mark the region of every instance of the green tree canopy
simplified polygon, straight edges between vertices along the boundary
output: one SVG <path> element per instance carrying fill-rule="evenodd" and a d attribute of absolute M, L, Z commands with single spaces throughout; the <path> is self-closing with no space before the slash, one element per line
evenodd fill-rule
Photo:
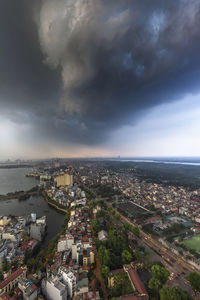
<path fill-rule="evenodd" d="M 125 264 L 130 263 L 132 261 L 132 257 L 131 253 L 127 250 L 123 250 L 121 257 L 122 257 L 122 262 Z"/>
<path fill-rule="evenodd" d="M 129 281 L 126 273 L 115 273 L 114 276 L 114 283 L 115 281 L 114 287 L 113 287 L 111 292 L 112 296 L 117 297 L 121 296 L 122 295 L 127 295 L 132 293 L 133 291 L 130 281 Z"/>
<path fill-rule="evenodd" d="M 93 219 L 92 222 L 92 228 L 94 232 L 95 235 L 97 235 L 97 234 L 100 229 L 99 221 L 97 219 Z"/>
<path fill-rule="evenodd" d="M 101 245 L 99 248 L 98 253 L 99 260 L 101 265 L 109 265 L 110 263 L 110 255 L 109 250 L 107 250 L 105 246 Z"/>
<path fill-rule="evenodd" d="M 151 269 L 153 274 L 154 274 L 155 278 L 160 280 L 161 283 L 164 284 L 167 282 L 169 275 L 168 269 L 167 271 L 164 267 L 163 267 L 159 265 L 155 264 L 156 265 L 153 265 Z"/>
<path fill-rule="evenodd" d="M 3 272 L 7 272 L 11 267 L 9 263 L 8 263 L 6 259 L 4 261 L 3 259 L 2 266 L 2 270 Z"/>
<path fill-rule="evenodd" d="M 190 273 L 186 278 L 190 283 L 192 288 L 195 292 L 200 291 L 200 274 L 194 271 Z"/>
<path fill-rule="evenodd" d="M 149 281 L 148 287 L 154 291 L 158 293 L 162 286 L 162 284 L 159 279 L 155 278 L 151 278 Z"/>
<path fill-rule="evenodd" d="M 105 280 L 106 279 L 107 279 L 109 275 L 110 271 L 109 267 L 104 265 L 102 265 L 101 268 L 101 273 Z"/>
<path fill-rule="evenodd" d="M 187 292 L 183 291 L 181 288 L 176 286 L 171 288 L 167 286 L 163 286 L 161 290 L 160 291 L 160 300 L 187 300 L 191 299 Z"/>

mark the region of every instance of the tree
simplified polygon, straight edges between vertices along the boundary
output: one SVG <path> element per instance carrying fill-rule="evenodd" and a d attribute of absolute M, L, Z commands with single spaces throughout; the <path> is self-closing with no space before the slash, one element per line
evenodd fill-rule
<path fill-rule="evenodd" d="M 3 272 L 7 272 L 11 267 L 7 261 L 6 258 L 2 263 L 2 270 Z"/>
<path fill-rule="evenodd" d="M 185 278 L 189 281 L 192 288 L 195 292 L 200 292 L 200 274 L 194 271 L 192 272 Z"/>
<path fill-rule="evenodd" d="M 99 260 L 101 265 L 109 265 L 110 263 L 110 255 L 109 250 L 107 250 L 105 246 L 101 245 L 99 249 L 98 254 Z"/>
<path fill-rule="evenodd" d="M 115 297 L 118 297 L 122 295 L 127 295 L 132 293 L 133 291 L 130 281 L 129 281 L 126 273 L 115 273 L 114 276 L 114 286 L 111 291 L 111 295 Z"/>
<path fill-rule="evenodd" d="M 162 286 L 162 285 L 159 279 L 155 278 L 151 278 L 149 281 L 148 287 L 154 291 L 158 293 Z"/>
<path fill-rule="evenodd" d="M 132 257 L 131 253 L 127 250 L 123 250 L 122 255 L 121 255 L 123 263 L 126 264 L 130 263 L 132 261 Z"/>
<path fill-rule="evenodd" d="M 92 228 L 94 232 L 95 235 L 97 235 L 97 234 L 100 229 L 99 221 L 97 219 L 93 219 L 92 222 Z"/>
<path fill-rule="evenodd" d="M 115 216 L 114 216 L 117 221 L 120 220 L 120 215 L 117 213 L 115 213 Z"/>
<path fill-rule="evenodd" d="M 162 266 L 155 264 L 157 265 L 153 265 L 151 269 L 153 274 L 154 274 L 155 278 L 159 279 L 162 284 L 165 284 L 167 282 L 169 275 L 168 269 L 167 271 L 164 267 L 160 267 Z"/>
<path fill-rule="evenodd" d="M 184 291 L 180 288 L 176 286 L 171 288 L 167 286 L 163 286 L 161 290 L 160 291 L 160 300 L 188 300 L 192 298 L 188 295 L 188 293 Z"/>
<path fill-rule="evenodd" d="M 110 271 L 109 267 L 105 265 L 102 265 L 101 268 L 101 273 L 105 280 L 106 279 L 107 279 L 109 275 Z"/>

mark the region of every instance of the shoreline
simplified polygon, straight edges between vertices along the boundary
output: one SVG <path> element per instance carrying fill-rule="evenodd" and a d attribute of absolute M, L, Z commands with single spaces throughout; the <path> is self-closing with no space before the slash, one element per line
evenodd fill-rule
<path fill-rule="evenodd" d="M 0 195 L 0 201 L 10 200 L 14 199 L 18 199 L 20 201 L 26 201 L 30 196 L 39 195 L 40 193 L 40 192 L 37 185 L 36 186 L 27 191 L 21 191 L 11 192 L 4 195 L 5 194 Z"/>
<path fill-rule="evenodd" d="M 44 190 L 43 189 L 42 193 L 41 193 L 44 199 L 49 205 L 53 207 L 57 210 L 61 212 L 66 214 L 67 213 L 69 208 L 62 208 L 58 206 L 57 205 L 56 203 L 52 203 L 53 200 L 50 200 L 48 196 Z"/>

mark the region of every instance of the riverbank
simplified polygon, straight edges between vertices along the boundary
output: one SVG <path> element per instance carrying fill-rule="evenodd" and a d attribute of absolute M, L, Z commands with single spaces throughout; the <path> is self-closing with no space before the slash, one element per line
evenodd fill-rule
<path fill-rule="evenodd" d="M 34 187 L 28 191 L 20 191 L 7 193 L 6 195 L 0 195 L 0 201 L 2 201 L 14 199 L 18 199 L 19 201 L 23 201 L 27 200 L 30 196 L 35 196 L 40 195 L 40 191 L 37 186 L 35 187 Z"/>
<path fill-rule="evenodd" d="M 50 199 L 45 191 L 43 189 L 42 194 L 42 195 L 46 202 L 51 206 L 55 208 L 55 209 L 64 213 L 67 213 L 68 212 L 68 208 L 60 207 L 59 208 L 59 203 L 58 205 L 55 201 Z"/>

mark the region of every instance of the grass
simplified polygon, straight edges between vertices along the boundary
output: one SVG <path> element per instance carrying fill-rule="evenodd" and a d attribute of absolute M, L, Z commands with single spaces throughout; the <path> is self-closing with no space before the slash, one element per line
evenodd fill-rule
<path fill-rule="evenodd" d="M 188 249 L 192 249 L 196 251 L 196 252 L 200 254 L 200 235 L 197 235 L 193 237 L 188 239 L 189 240 L 185 240 L 183 243 Z"/>

